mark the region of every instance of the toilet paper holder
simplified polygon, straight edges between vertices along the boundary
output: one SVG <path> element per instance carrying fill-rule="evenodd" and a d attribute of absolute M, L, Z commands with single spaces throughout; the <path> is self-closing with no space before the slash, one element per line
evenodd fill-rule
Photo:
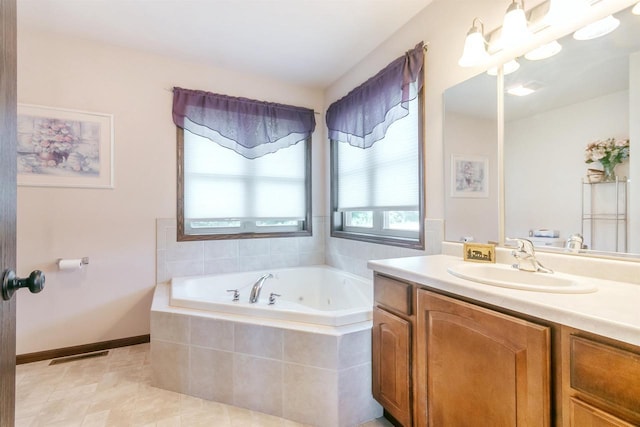
<path fill-rule="evenodd" d="M 89 257 L 82 257 L 80 260 L 80 266 L 87 265 L 89 264 Z M 69 259 L 59 258 L 57 259 L 56 266 L 57 264 L 59 268 L 61 263 L 62 261 L 66 261 Z M 76 262 L 77 264 L 77 261 Z"/>

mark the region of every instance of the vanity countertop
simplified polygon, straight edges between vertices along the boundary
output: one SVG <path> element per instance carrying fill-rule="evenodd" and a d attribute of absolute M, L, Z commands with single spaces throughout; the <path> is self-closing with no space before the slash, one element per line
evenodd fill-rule
<path fill-rule="evenodd" d="M 640 285 L 585 277 L 580 278 L 587 280 L 598 288 L 596 292 L 580 294 L 569 294 L 551 293 L 505 288 L 473 282 L 455 277 L 447 271 L 448 268 L 464 262 L 461 257 L 446 255 L 421 256 L 369 261 L 368 267 L 377 272 L 402 279 L 488 304 L 590 332 L 640 346 Z"/>

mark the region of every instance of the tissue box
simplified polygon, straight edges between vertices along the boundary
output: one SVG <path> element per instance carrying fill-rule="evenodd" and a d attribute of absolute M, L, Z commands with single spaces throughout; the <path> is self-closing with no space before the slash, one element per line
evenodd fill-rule
<path fill-rule="evenodd" d="M 535 229 L 537 230 L 532 230 L 532 235 L 530 236 L 535 237 L 558 238 L 560 234 L 559 230 L 543 229 Z"/>

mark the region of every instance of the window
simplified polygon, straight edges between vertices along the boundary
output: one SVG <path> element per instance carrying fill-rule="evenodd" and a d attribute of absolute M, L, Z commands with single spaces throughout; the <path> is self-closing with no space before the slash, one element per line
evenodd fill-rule
<path fill-rule="evenodd" d="M 366 149 L 352 146 L 344 142 L 331 141 L 331 186 L 332 236 L 416 248 L 424 248 L 422 233 L 423 204 L 422 189 L 423 178 L 422 165 L 422 98 L 421 94 L 409 102 L 409 114 L 390 125 L 383 139 Z"/>
<path fill-rule="evenodd" d="M 186 130 L 178 129 L 178 240 L 185 240 L 264 237 L 283 235 L 311 235 L 311 195 L 310 167 L 311 161 L 310 138 L 272 153 L 253 159 L 248 159 L 233 151 Z"/>
<path fill-rule="evenodd" d="M 243 238 L 282 236 L 311 235 L 311 136 L 315 128 L 314 110 L 306 108 L 175 87 L 173 91 L 173 120 L 178 129 L 177 170 L 178 174 L 177 209 L 178 241 L 191 240 Z"/>

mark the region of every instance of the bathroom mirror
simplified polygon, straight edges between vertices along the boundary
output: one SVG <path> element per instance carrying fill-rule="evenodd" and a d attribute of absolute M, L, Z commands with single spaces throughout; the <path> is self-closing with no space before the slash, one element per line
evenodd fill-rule
<path fill-rule="evenodd" d="M 497 174 L 497 156 L 498 138 L 496 77 L 483 73 L 444 91 L 444 120 L 443 131 L 444 145 L 445 197 L 445 236 L 449 241 L 474 240 L 479 242 L 498 241 L 499 233 L 499 220 Z"/>
<path fill-rule="evenodd" d="M 558 54 L 543 60 L 529 60 L 524 57 L 516 58 L 520 65 L 518 71 L 504 76 L 504 91 L 520 85 L 535 90 L 529 96 L 504 95 L 504 125 L 504 129 L 505 237 L 527 237 L 531 231 L 542 229 L 558 231 L 558 238 L 534 239 L 538 250 L 563 250 L 564 242 L 572 233 L 583 233 L 590 253 L 621 256 L 637 256 L 640 252 L 640 240 L 631 236 L 640 236 L 640 192 L 634 196 L 632 182 L 640 182 L 640 147 L 640 120 L 640 16 L 632 14 L 630 7 L 615 14 L 621 25 L 612 33 L 592 40 L 578 41 L 570 34 L 558 40 L 562 48 Z M 631 139 L 630 160 L 618 166 L 616 172 L 620 181 L 627 180 L 620 188 L 613 184 L 585 184 L 588 168 L 601 169 L 600 163 L 585 164 L 585 148 L 589 143 L 608 138 Z M 449 107 L 450 94 L 464 91 L 455 97 L 470 100 L 477 89 L 468 88 L 475 82 L 490 85 L 488 75 L 484 73 L 445 91 L 444 151 L 445 181 L 450 177 L 450 156 L 458 148 L 452 140 L 448 123 L 457 108 Z M 449 191 L 445 196 L 446 216 L 446 240 L 457 241 L 465 235 L 478 236 L 477 241 L 495 240 L 482 236 L 484 225 L 476 229 L 458 217 L 474 213 L 473 199 L 459 212 Z M 593 221 L 588 220 L 594 204 L 605 212 L 617 215 L 617 219 L 600 221 L 592 228 Z M 468 155 L 476 155 L 478 150 L 469 150 Z M 493 91 L 496 87 L 496 78 L 493 78 Z M 495 215 L 485 218 L 499 218 Z"/>

